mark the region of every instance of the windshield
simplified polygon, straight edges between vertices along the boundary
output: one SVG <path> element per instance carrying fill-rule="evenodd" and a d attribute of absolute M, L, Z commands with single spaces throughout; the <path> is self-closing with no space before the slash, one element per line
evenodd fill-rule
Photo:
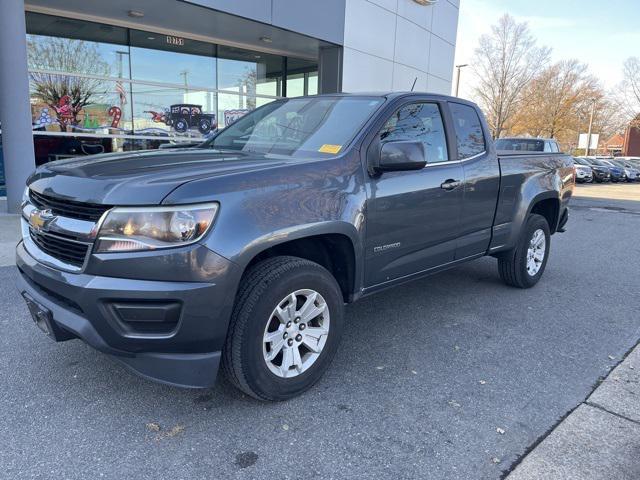
<path fill-rule="evenodd" d="M 329 97 L 321 96 L 278 100 L 266 105 L 248 114 L 229 126 L 202 146 L 206 148 L 226 149 L 266 154 L 270 153 L 297 156 L 311 153 L 333 155 L 343 151 L 370 116 L 385 100 L 381 97 Z"/>
<path fill-rule="evenodd" d="M 497 150 L 516 151 L 536 151 L 540 152 L 544 151 L 544 141 L 535 139 L 498 139 L 495 144 Z"/>
<path fill-rule="evenodd" d="M 587 161 L 583 159 L 578 157 L 574 157 L 574 163 L 581 165 L 587 166 L 591 166 L 590 165 Z"/>

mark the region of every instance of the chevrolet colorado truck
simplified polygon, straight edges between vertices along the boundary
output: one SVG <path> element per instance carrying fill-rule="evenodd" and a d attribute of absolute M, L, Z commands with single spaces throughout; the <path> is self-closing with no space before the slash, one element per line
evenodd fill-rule
<path fill-rule="evenodd" d="M 248 114 L 198 147 L 91 156 L 48 163 L 38 168 L 28 180 L 22 207 L 22 240 L 17 247 L 18 284 L 37 326 L 56 341 L 78 338 L 102 352 L 113 356 L 144 377 L 179 386 L 211 387 L 220 367 L 236 387 L 259 400 L 283 400 L 299 394 L 318 381 L 333 359 L 344 328 L 344 305 L 385 289 L 488 255 L 497 258 L 499 275 L 509 285 L 522 288 L 534 287 L 544 272 L 549 253 L 551 235 L 564 229 L 575 180 L 572 158 L 560 153 L 497 154 L 484 118 L 475 104 L 455 98 L 420 93 L 342 94 L 276 100 Z"/>

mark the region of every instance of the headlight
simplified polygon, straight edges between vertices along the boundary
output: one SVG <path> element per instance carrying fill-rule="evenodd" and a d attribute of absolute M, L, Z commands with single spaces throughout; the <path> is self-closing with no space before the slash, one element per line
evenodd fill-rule
<path fill-rule="evenodd" d="M 117 207 L 109 211 L 99 229 L 96 248 L 96 253 L 150 250 L 181 246 L 195 242 L 202 238 L 212 225 L 219 207 L 216 202 L 207 204 L 178 206 L 150 207 Z"/>

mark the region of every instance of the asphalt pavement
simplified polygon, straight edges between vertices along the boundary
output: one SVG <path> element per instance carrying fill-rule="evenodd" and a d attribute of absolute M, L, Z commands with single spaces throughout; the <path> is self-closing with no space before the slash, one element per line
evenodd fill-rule
<path fill-rule="evenodd" d="M 499 479 L 523 463 L 522 458 L 592 394 L 596 387 L 640 340 L 639 296 L 640 292 L 640 201 L 628 200 L 624 190 L 614 195 L 576 197 L 567 232 L 553 237 L 547 271 L 535 289 L 519 290 L 502 285 L 493 259 L 487 258 L 385 292 L 348 307 L 346 327 L 341 347 L 327 375 L 305 395 L 284 403 L 261 403 L 240 394 L 222 380 L 210 390 L 185 390 L 159 385 L 133 375 L 118 363 L 77 341 L 54 344 L 34 326 L 14 285 L 15 267 L 0 267 L 0 438 L 0 478 L 17 479 L 152 478 L 156 479 L 357 478 Z M 639 185 L 620 185 L 630 192 L 640 191 Z M 579 192 L 590 192 L 599 186 L 579 187 Z"/>

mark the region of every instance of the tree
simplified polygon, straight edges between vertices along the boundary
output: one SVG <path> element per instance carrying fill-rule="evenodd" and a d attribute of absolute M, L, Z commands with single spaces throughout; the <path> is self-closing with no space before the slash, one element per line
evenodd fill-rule
<path fill-rule="evenodd" d="M 596 101 L 603 105 L 604 94 L 597 79 L 588 73 L 588 67 L 575 60 L 564 60 L 556 63 L 546 68 L 525 87 L 523 94 L 524 100 L 514 117 L 511 134 L 525 134 L 537 137 L 545 137 L 556 138 L 563 144 L 574 142 L 581 128 L 583 114 L 589 115 L 592 102 Z"/>
<path fill-rule="evenodd" d="M 639 125 L 633 125 L 640 127 L 640 120 L 637 119 L 640 114 L 640 58 L 636 57 L 630 57 L 624 62 L 623 69 L 623 74 L 624 78 L 620 90 L 621 91 L 620 106 L 630 120 Z"/>
<path fill-rule="evenodd" d="M 506 13 L 492 28 L 491 34 L 481 36 L 473 63 L 479 82 L 475 90 L 475 95 L 484 110 L 494 138 L 498 138 L 508 128 L 524 99 L 524 91 L 532 80 L 547 64 L 550 56 L 550 48 L 538 47 L 526 23 L 518 23 Z"/>
<path fill-rule="evenodd" d="M 95 44 L 84 41 L 61 38 L 28 36 L 28 57 L 32 87 L 35 97 L 47 104 L 57 112 L 68 96 L 68 118 L 58 115 L 58 121 L 63 129 L 68 122 L 74 125 L 79 123 L 77 116 L 81 109 L 92 101 L 93 95 L 106 93 L 103 80 L 72 75 L 36 72 L 40 70 L 90 74 L 94 76 L 107 76 L 111 73 L 109 65 L 102 57 Z"/>

